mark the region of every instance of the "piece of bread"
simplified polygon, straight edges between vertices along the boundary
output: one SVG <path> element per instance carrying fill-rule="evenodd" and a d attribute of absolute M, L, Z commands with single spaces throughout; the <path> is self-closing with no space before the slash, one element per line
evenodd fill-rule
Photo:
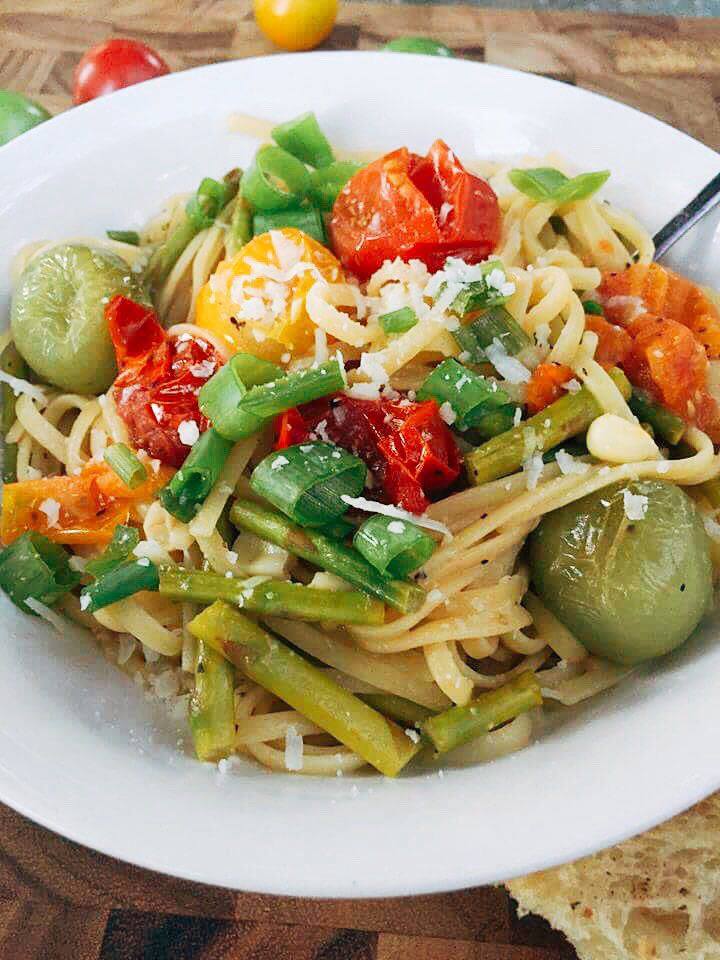
<path fill-rule="evenodd" d="M 508 882 L 507 889 L 518 902 L 520 915 L 532 912 L 544 917 L 573 943 L 581 960 L 720 960 L 720 792 L 645 834 L 577 862 Z"/>

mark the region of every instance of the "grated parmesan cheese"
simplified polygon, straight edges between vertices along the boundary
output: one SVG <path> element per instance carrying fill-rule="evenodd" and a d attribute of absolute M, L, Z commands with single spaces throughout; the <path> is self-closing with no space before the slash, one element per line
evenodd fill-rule
<path fill-rule="evenodd" d="M 184 445 L 193 446 L 199 438 L 200 432 L 197 423 L 193 420 L 186 420 L 179 423 L 177 430 L 179 439 Z"/>
<path fill-rule="evenodd" d="M 485 349 L 486 356 L 501 376 L 511 383 L 516 384 L 529 382 L 531 375 L 527 367 L 514 357 L 509 356 L 500 339 L 496 337 Z"/>
<path fill-rule="evenodd" d="M 439 411 L 440 416 L 446 424 L 451 425 L 456 421 L 457 415 L 455 411 L 448 400 L 440 404 Z"/>
<path fill-rule="evenodd" d="M 526 477 L 526 485 L 528 490 L 532 491 L 536 488 L 543 471 L 544 466 L 541 454 L 535 453 L 523 462 L 522 467 Z"/>
<path fill-rule="evenodd" d="M 402 521 L 398 520 L 393 520 L 388 524 L 387 529 L 390 533 L 397 534 L 401 534 L 405 532 L 405 525 Z"/>
<path fill-rule="evenodd" d="M 422 527 L 441 533 L 448 539 L 452 539 L 452 533 L 446 525 L 431 519 L 424 515 L 415 515 L 399 507 L 370 500 L 363 497 L 352 497 L 343 493 L 341 500 L 348 505 L 367 512 L 382 514 L 396 519 L 408 521 Z"/>
<path fill-rule="evenodd" d="M 582 388 L 581 383 L 576 379 L 574 378 L 561 385 L 570 393 L 575 393 L 579 392 Z"/>
<path fill-rule="evenodd" d="M 286 730 L 285 739 L 285 743 L 284 760 L 286 769 L 290 771 L 300 771 L 303 767 L 303 752 L 304 744 L 303 739 L 294 726 L 290 725 Z"/>
<path fill-rule="evenodd" d="M 24 394 L 42 404 L 47 403 L 47 397 L 44 391 L 38 386 L 34 385 L 23 379 L 12 376 L 4 371 L 0 370 L 0 383 L 4 383 L 8 385 L 16 396 Z"/>
<path fill-rule="evenodd" d="M 38 509 L 46 516 L 48 527 L 52 528 L 59 526 L 60 504 L 57 500 L 51 498 L 47 498 L 40 503 Z"/>
<path fill-rule="evenodd" d="M 589 469 L 589 464 L 577 459 L 562 448 L 556 454 L 555 458 L 561 473 L 565 475 L 574 474 L 585 474 Z"/>
<path fill-rule="evenodd" d="M 627 518 L 632 521 L 638 521 L 644 519 L 648 508 L 648 497 L 643 495 L 638 495 L 632 494 L 630 490 L 625 490 L 623 494 L 623 501 L 624 511 Z"/>
<path fill-rule="evenodd" d="M 283 455 L 279 455 L 272 463 L 271 466 L 271 470 L 276 471 L 289 464 L 288 458 Z"/>

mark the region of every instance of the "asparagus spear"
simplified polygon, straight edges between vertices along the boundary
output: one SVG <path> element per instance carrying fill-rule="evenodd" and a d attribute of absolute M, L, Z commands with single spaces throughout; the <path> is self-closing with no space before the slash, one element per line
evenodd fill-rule
<path fill-rule="evenodd" d="M 551 404 L 534 416 L 508 431 L 495 437 L 469 453 L 465 459 L 468 476 L 471 483 L 477 485 L 517 472 L 530 453 L 538 452 L 542 453 L 587 430 L 591 424 L 602 412 L 592 393 L 584 387 L 577 392 L 568 394 Z M 617 368 L 612 368 L 610 375 L 627 400 L 630 394 L 631 387 L 624 374 Z"/>
<path fill-rule="evenodd" d="M 251 240 L 253 235 L 252 218 L 252 211 L 246 200 L 238 193 L 236 199 L 232 217 L 228 231 L 226 235 L 225 244 L 228 256 L 232 256 L 236 253 Z"/>
<path fill-rule="evenodd" d="M 214 573 L 190 571 L 180 567 L 162 566 L 160 570 L 160 593 L 180 602 L 211 603 L 221 599 L 253 612 L 295 619 L 371 625 L 378 625 L 384 622 L 385 605 L 358 591 L 335 591 L 315 588 L 279 580 L 268 580 L 259 584 L 225 577 Z"/>
<path fill-rule="evenodd" d="M 387 776 L 396 776 L 419 749 L 399 727 L 340 686 L 271 634 L 226 603 L 216 602 L 192 620 L 189 627 L 194 636 L 207 643 L 223 655 L 252 680 L 267 689 L 329 733 Z"/>
<path fill-rule="evenodd" d="M 10 385 L 3 382 L 0 386 L 0 434 L 3 440 L 2 476 L 3 482 L 10 483 L 16 480 L 17 445 L 5 443 L 4 437 L 11 428 L 15 420 L 15 395 Z M 0 370 L 13 376 L 25 379 L 28 374 L 28 369 L 24 360 L 13 343 L 9 342 L 0 355 Z"/>
<path fill-rule="evenodd" d="M 200 231 L 212 225 L 223 209 L 237 194 L 240 177 L 240 170 L 232 170 L 223 179 L 221 183 L 206 177 L 187 203 L 185 215 L 176 228 L 152 254 L 147 269 L 147 277 L 152 289 L 156 290 L 164 283 L 178 259 L 191 241 Z"/>
<path fill-rule="evenodd" d="M 216 762 L 230 754 L 233 750 L 235 733 L 234 692 L 234 669 L 231 663 L 205 642 L 199 641 L 195 674 L 195 688 L 190 700 L 189 711 L 189 722 L 198 759 L 202 761 Z"/>
<path fill-rule="evenodd" d="M 670 445 L 676 445 L 683 437 L 686 427 L 685 422 L 665 407 L 653 401 L 648 394 L 637 388 L 633 388 L 629 403 L 631 409 L 641 422 L 649 424 L 657 435 Z"/>
<path fill-rule="evenodd" d="M 378 693 L 376 694 L 359 694 L 360 699 L 386 716 L 396 721 L 407 728 L 415 728 L 434 715 L 430 709 L 399 696 L 392 694 Z"/>
<path fill-rule="evenodd" d="M 248 531 L 329 572 L 336 574 L 354 586 L 374 596 L 403 613 L 413 612 L 419 608 L 424 600 L 425 594 L 421 587 L 407 582 L 387 579 L 368 563 L 359 553 L 315 530 L 302 528 L 280 515 L 248 500 L 238 499 L 231 510 L 231 520 L 238 528 Z"/>
<path fill-rule="evenodd" d="M 492 730 L 543 703 L 539 684 L 534 674 L 527 672 L 501 687 L 482 694 L 465 706 L 455 706 L 424 721 L 421 725 L 421 730 L 432 742 L 438 752 L 444 753 Z"/>

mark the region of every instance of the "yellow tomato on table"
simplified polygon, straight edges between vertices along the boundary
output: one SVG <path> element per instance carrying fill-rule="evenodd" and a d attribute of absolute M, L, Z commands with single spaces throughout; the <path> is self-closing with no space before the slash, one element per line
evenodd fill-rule
<path fill-rule="evenodd" d="M 317 46 L 331 33 L 337 16 L 338 0 L 255 0 L 254 5 L 256 21 L 264 34 L 276 45 L 290 51 L 308 50 Z"/>
<path fill-rule="evenodd" d="M 341 283 L 346 279 L 339 261 L 321 244 L 294 227 L 257 235 L 233 257 L 220 263 L 215 272 L 199 292 L 196 304 L 196 323 L 221 338 L 235 352 L 245 352 L 276 362 L 289 362 L 290 357 L 306 354 L 314 344 L 314 326 L 307 313 L 306 296 L 316 282 Z"/>

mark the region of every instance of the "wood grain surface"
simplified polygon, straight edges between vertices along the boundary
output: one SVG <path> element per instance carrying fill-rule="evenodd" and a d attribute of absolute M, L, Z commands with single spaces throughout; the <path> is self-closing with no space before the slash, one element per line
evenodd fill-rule
<path fill-rule="evenodd" d="M 272 960 L 571 960 L 576 954 L 561 936 L 536 917 L 518 920 L 508 896 L 500 889 L 481 888 L 443 895 L 375 901 L 312 901 L 237 893 L 164 877 L 108 858 L 56 836 L 0 805 L 0 959 L 5 960 L 135 960 L 141 958 Z M 372 49 L 401 34 L 428 34 L 445 41 L 466 57 L 539 73 L 607 95 L 655 115 L 720 150 L 720 19 L 695 20 L 661 16 L 641 17 L 601 14 L 485 10 L 463 6 L 429 7 L 343 2 L 337 27 L 325 46 L 332 49 Z M 138 37 L 155 46 L 175 71 L 210 62 L 272 52 L 253 24 L 250 0 L 0 0 L 0 86 L 28 93 L 55 112 L 70 107 L 72 68 L 87 47 L 112 35 Z"/>

